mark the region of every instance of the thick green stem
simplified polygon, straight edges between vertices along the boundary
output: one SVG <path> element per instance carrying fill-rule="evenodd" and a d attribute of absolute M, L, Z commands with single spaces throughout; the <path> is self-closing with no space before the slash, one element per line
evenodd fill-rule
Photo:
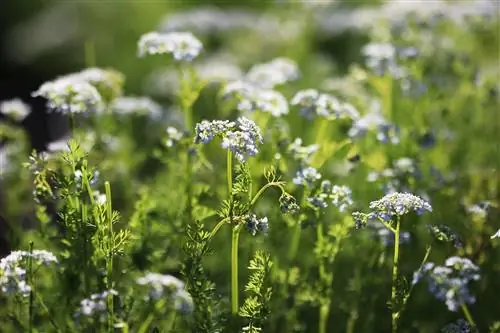
<path fill-rule="evenodd" d="M 290 245 L 288 256 L 289 261 L 291 262 L 295 257 L 298 251 L 298 250 L 300 243 L 301 229 L 302 229 L 300 221 L 296 221 L 296 226 L 295 224 L 292 239 Z"/>
<path fill-rule="evenodd" d="M 394 255 L 393 259 L 392 280 L 391 300 L 392 322 L 392 333 L 397 333 L 397 327 L 399 316 L 399 312 L 396 307 L 397 289 L 398 267 L 399 257 L 400 235 L 400 219 L 399 215 L 396 222 L 396 226 L 394 234 L 395 237 L 394 242 Z"/>
<path fill-rule="evenodd" d="M 231 304 L 232 314 L 237 315 L 239 308 L 239 302 L 238 297 L 239 293 L 238 286 L 238 242 L 240 230 L 240 225 L 238 225 L 233 228 L 232 236 L 231 257 Z"/>
<path fill-rule="evenodd" d="M 476 327 L 476 323 L 475 323 L 471 314 L 468 308 L 467 303 L 466 305 L 465 303 L 461 305 L 462 313 L 463 311 L 464 315 L 469 323 L 474 327 Z"/>
<path fill-rule="evenodd" d="M 330 305 L 328 301 L 327 303 L 320 306 L 319 313 L 319 322 L 318 333 L 326 333 L 327 331 L 327 325 L 330 309 Z"/>
<path fill-rule="evenodd" d="M 32 255 L 33 251 L 33 241 L 29 241 L 29 251 L 30 255 L 28 258 L 28 275 L 30 290 L 29 297 L 28 320 L 28 332 L 31 333 L 33 332 L 33 328 L 34 308 L 34 292 L 35 294 L 33 280 L 34 282 L 33 275 L 34 274 L 33 267 L 33 259 Z"/>
<path fill-rule="evenodd" d="M 113 288 L 113 262 L 114 240 L 113 227 L 112 206 L 112 202 L 110 184 L 107 180 L 105 183 L 106 200 L 107 210 L 106 208 L 108 227 L 108 250 L 106 263 L 107 269 L 106 284 L 108 292 Z M 113 294 L 109 293 L 107 301 L 108 305 L 108 332 L 114 332 L 114 311 Z"/>
<path fill-rule="evenodd" d="M 171 311 L 167 316 L 167 322 L 165 326 L 166 330 L 165 332 L 169 333 L 174 332 L 175 328 L 175 324 L 176 318 L 177 313 L 175 311 Z"/>

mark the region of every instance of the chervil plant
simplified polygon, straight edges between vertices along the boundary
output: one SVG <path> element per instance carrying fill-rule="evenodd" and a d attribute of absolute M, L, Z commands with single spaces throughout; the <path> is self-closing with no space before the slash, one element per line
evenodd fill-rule
<path fill-rule="evenodd" d="M 85 66 L 38 85 L 30 95 L 45 107 L 41 111 L 32 100 L 10 97 L 0 103 L 0 332 L 249 333 L 498 332 L 499 247 L 498 104 L 498 14 L 492 2 L 385 3 L 367 9 L 360 3 L 297 1 L 288 5 L 251 7 L 206 7 L 172 3 L 125 4 L 102 30 L 104 7 L 94 2 L 83 3 L 77 26 L 95 28 L 96 41 L 85 41 Z M 68 132 L 42 147 L 26 129 L 33 128 L 36 112 L 51 114 L 46 127 L 57 128 L 57 121 L 68 121 Z M 66 37 L 40 30 L 35 43 L 24 33 L 23 47 L 6 47 L 21 57 L 42 46 L 45 35 L 62 42 Z M 150 26 L 165 9 L 169 13 L 155 28 Z M 99 13 L 99 22 L 85 21 Z M 122 18 L 129 8 L 134 14 Z M 144 16 L 148 22 L 136 24 Z"/>

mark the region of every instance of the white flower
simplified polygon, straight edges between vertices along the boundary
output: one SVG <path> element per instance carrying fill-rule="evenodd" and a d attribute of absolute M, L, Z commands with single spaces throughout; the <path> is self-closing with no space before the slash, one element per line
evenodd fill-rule
<path fill-rule="evenodd" d="M 236 108 L 242 112 L 253 112 L 260 111 L 270 113 L 276 118 L 289 113 L 288 102 L 282 94 L 276 91 L 268 89 L 262 89 L 244 81 L 234 81 L 229 83 L 223 88 L 222 93 L 223 98 L 234 97 L 238 103 Z"/>
<path fill-rule="evenodd" d="M 163 112 L 163 108 L 157 103 L 151 99 L 147 97 L 122 96 L 115 99 L 111 107 L 113 111 L 119 114 L 125 115 L 138 114 L 136 115 L 148 116 L 152 118 L 157 120 L 162 116 Z"/>
<path fill-rule="evenodd" d="M 276 58 L 270 62 L 261 64 L 254 65 L 249 71 L 246 76 L 246 79 L 254 85 L 263 88 L 269 89 L 274 87 L 274 86 L 283 84 L 289 81 L 295 80 L 299 78 L 300 74 L 297 64 L 290 59 L 284 58 Z"/>
<path fill-rule="evenodd" d="M 203 46 L 201 42 L 190 32 L 175 32 L 162 34 L 157 32 L 150 32 L 141 36 L 141 37 L 138 43 L 138 48 L 139 56 L 142 57 L 146 55 L 165 54 L 172 54 L 173 58 L 178 61 L 190 61 L 197 57 L 201 53 Z"/>
<path fill-rule="evenodd" d="M 47 101 L 47 105 L 50 111 L 60 112 L 64 114 L 90 112 L 98 111 L 102 106 L 102 100 L 101 96 L 95 87 L 89 83 L 84 81 L 81 81 L 73 77 L 61 77 L 61 78 L 42 84 L 39 89 L 32 94 L 35 97 L 44 97 Z"/>
<path fill-rule="evenodd" d="M 31 110 L 30 106 L 23 102 L 21 99 L 16 98 L 11 100 L 7 100 L 0 102 L 0 113 L 4 114 L 11 117 L 16 121 L 21 121 L 25 119 L 27 115 L 31 114 Z"/>

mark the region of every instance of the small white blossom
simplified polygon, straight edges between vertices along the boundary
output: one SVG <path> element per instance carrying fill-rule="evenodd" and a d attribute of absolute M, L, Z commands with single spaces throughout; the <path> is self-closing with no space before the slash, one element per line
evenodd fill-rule
<path fill-rule="evenodd" d="M 126 96 L 115 99 L 111 107 L 113 111 L 119 114 L 128 115 L 134 114 L 151 117 L 153 119 L 160 119 L 163 113 L 163 109 L 158 103 L 147 97 L 143 97 Z"/>
<path fill-rule="evenodd" d="M 319 144 L 314 144 L 307 146 L 302 146 L 303 142 L 301 138 L 297 138 L 288 146 L 287 150 L 291 155 L 293 159 L 301 163 L 305 164 L 309 163 L 313 155 L 317 152 L 319 148 Z"/>
<path fill-rule="evenodd" d="M 28 285 L 25 279 L 26 277 L 26 271 L 27 259 L 32 258 L 35 264 L 40 265 L 47 265 L 51 263 L 58 263 L 57 259 L 51 252 L 44 250 L 33 250 L 32 253 L 25 251 L 13 251 L 7 256 L 1 259 L 0 260 L 0 291 L 8 295 L 15 293 L 25 297 L 29 296 L 31 289 L 30 285 Z"/>
<path fill-rule="evenodd" d="M 336 98 L 328 94 L 320 93 L 314 89 L 305 89 L 297 92 L 291 100 L 291 104 L 300 107 L 300 114 L 305 118 L 310 120 L 316 117 L 323 117 L 327 119 L 341 119 L 345 118 L 356 119 L 360 116 L 355 107 L 350 104 L 340 101 Z"/>
<path fill-rule="evenodd" d="M 28 104 L 24 103 L 21 99 L 16 98 L 11 100 L 7 100 L 0 102 L 0 113 L 4 114 L 11 117 L 16 121 L 21 121 L 25 119 L 31 112 L 31 108 Z"/>
<path fill-rule="evenodd" d="M 395 192 L 387 195 L 379 200 L 370 202 L 369 207 L 378 218 L 386 221 L 391 219 L 395 216 L 399 216 L 404 215 L 412 211 L 416 212 L 417 214 L 421 214 L 427 211 L 432 211 L 430 204 L 419 197 L 409 193 L 403 193 Z"/>
<path fill-rule="evenodd" d="M 102 106 L 102 98 L 98 91 L 94 86 L 87 82 L 81 81 L 74 78 L 69 78 L 64 77 L 51 81 L 47 82 L 41 85 L 39 89 L 33 93 L 33 97 L 44 97 L 47 101 L 47 106 L 49 110 L 65 114 L 72 113 L 81 113 L 98 111 Z"/>
<path fill-rule="evenodd" d="M 181 140 L 184 136 L 184 134 L 176 128 L 171 126 L 170 126 L 166 128 L 167 137 L 165 141 L 165 145 L 168 147 L 172 147 Z"/>
<path fill-rule="evenodd" d="M 213 121 L 204 120 L 196 125 L 195 133 L 196 133 L 194 142 L 206 144 L 211 141 L 214 137 L 218 136 L 222 137 L 222 141 L 221 145 L 223 149 L 228 149 L 232 151 L 237 159 L 241 162 L 245 161 L 247 156 L 255 156 L 258 152 L 258 145 L 263 143 L 263 138 L 260 128 L 251 120 L 245 117 L 239 117 L 236 122 L 224 121 L 217 120 Z"/>
<path fill-rule="evenodd" d="M 250 69 L 246 76 L 246 80 L 254 85 L 265 89 L 269 89 L 274 87 L 299 78 L 300 74 L 297 64 L 290 59 L 284 58 L 277 58 L 269 62 L 261 64 L 255 65 Z"/>
<path fill-rule="evenodd" d="M 117 291 L 110 289 L 112 290 L 102 292 L 102 293 L 93 294 L 88 298 L 84 299 L 80 302 L 80 306 L 77 310 L 74 315 L 76 317 L 82 316 L 87 316 L 87 317 L 99 314 L 102 315 L 106 313 L 107 308 L 107 304 L 106 299 L 111 295 L 118 295 Z"/>
<path fill-rule="evenodd" d="M 173 276 L 150 272 L 136 280 L 137 284 L 151 287 L 149 294 L 149 299 L 157 300 L 162 297 L 168 297 L 173 302 L 174 308 L 183 312 L 191 312 L 193 309 L 193 302 L 190 294 L 186 291 L 184 282 Z"/>
<path fill-rule="evenodd" d="M 305 167 L 307 168 L 302 168 L 297 171 L 295 176 L 293 179 L 293 183 L 297 185 L 312 186 L 316 180 L 320 180 L 322 176 L 315 168 L 311 167 Z"/>
<path fill-rule="evenodd" d="M 260 111 L 270 113 L 276 118 L 289 113 L 288 102 L 282 94 L 274 90 L 268 89 L 262 89 L 244 81 L 234 81 L 229 83 L 223 88 L 222 93 L 223 98 L 227 99 L 231 97 L 236 99 L 238 103 L 237 105 L 237 109 L 242 112 L 253 112 Z"/>
<path fill-rule="evenodd" d="M 191 61 L 201 53 L 203 46 L 201 42 L 190 32 L 173 32 L 164 34 L 156 32 L 152 32 L 142 35 L 138 43 L 138 48 L 139 56 L 142 57 L 146 55 L 165 54 L 172 54 L 173 58 L 178 61 Z"/>

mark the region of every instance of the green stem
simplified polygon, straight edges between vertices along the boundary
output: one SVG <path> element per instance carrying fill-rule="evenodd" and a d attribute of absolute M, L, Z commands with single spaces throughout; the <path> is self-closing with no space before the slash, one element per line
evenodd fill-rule
<path fill-rule="evenodd" d="M 191 223 L 192 219 L 192 214 L 193 208 L 192 210 L 193 205 L 192 201 L 193 197 L 192 190 L 192 158 L 191 153 L 189 147 L 186 153 L 186 160 L 185 171 L 187 179 L 186 184 L 187 203 L 187 207 L 186 209 L 187 211 L 188 223 Z"/>
<path fill-rule="evenodd" d="M 410 288 L 406 294 L 403 300 L 402 308 L 399 310 L 400 314 L 404 311 L 406 305 L 412 293 L 415 286 L 415 284 L 412 284 Z M 431 251 L 432 247 L 430 246 L 428 246 L 426 250 L 426 252 L 419 268 L 417 272 L 420 273 L 423 269 L 424 266 L 427 261 Z"/>
<path fill-rule="evenodd" d="M 264 193 L 266 189 L 273 186 L 277 186 L 278 187 L 284 191 L 283 187 L 282 189 L 283 183 L 284 182 L 270 182 L 263 186 L 256 194 L 253 198 L 250 203 L 250 207 L 253 207 L 262 194 Z"/>
<path fill-rule="evenodd" d="M 297 220 L 295 225 L 293 234 L 292 239 L 290 245 L 288 256 L 290 262 L 294 259 L 297 253 L 299 246 L 300 242 L 301 230 L 302 229 L 301 224 L 299 220 Z"/>
<path fill-rule="evenodd" d="M 358 311 L 357 309 L 352 309 L 354 310 L 351 310 L 347 324 L 346 333 L 354 333 L 355 324 L 359 316 Z"/>
<path fill-rule="evenodd" d="M 80 232 L 83 240 L 83 257 L 84 263 L 83 261 L 84 271 L 84 281 L 85 295 L 88 295 L 90 290 L 89 269 L 88 261 L 87 244 L 87 238 L 85 230 L 85 224 L 87 220 L 87 207 L 86 205 L 82 203 L 81 208 L 82 220 L 80 224 L 81 228 Z"/>
<path fill-rule="evenodd" d="M 176 317 L 176 313 L 175 311 L 171 311 L 171 313 L 167 316 L 166 331 L 164 332 L 174 332 Z"/>
<path fill-rule="evenodd" d="M 54 327 L 55 331 L 59 333 L 62 332 L 58 325 L 57 324 L 54 319 L 55 318 L 46 305 L 41 297 L 40 297 L 38 293 L 36 296 L 38 302 L 47 315 L 47 317 L 52 326 Z"/>
<path fill-rule="evenodd" d="M 231 295 L 232 293 L 231 303 L 232 307 L 231 307 L 233 315 L 237 315 L 239 308 L 239 304 L 238 297 L 239 293 L 238 286 L 238 242 L 240 230 L 241 229 L 240 225 L 236 225 L 233 229 L 232 235 L 231 268 Z"/>
<path fill-rule="evenodd" d="M 213 229 L 208 236 L 203 248 L 202 253 L 206 253 L 205 252 L 211 240 L 222 226 L 230 221 L 230 217 L 227 217 L 225 218 L 219 222 L 218 223 Z"/>
<path fill-rule="evenodd" d="M 109 240 L 107 258 L 106 262 L 107 270 L 106 284 L 109 292 L 113 287 L 113 282 L 112 278 L 113 270 L 113 261 L 114 241 L 113 226 L 112 207 L 112 203 L 110 183 L 107 180 L 105 183 L 106 201 L 107 209 L 106 208 L 108 227 L 108 236 Z M 107 300 L 108 304 L 108 332 L 114 332 L 114 312 L 113 295 L 110 293 Z"/>
<path fill-rule="evenodd" d="M 476 323 L 475 323 L 471 314 L 468 308 L 467 303 L 466 305 L 465 303 L 461 305 L 462 310 L 467 320 L 473 327 L 477 327 Z"/>
<path fill-rule="evenodd" d="M 319 322 L 318 333 L 326 333 L 327 324 L 330 310 L 330 306 L 329 301 L 327 303 L 320 306 L 319 313 Z"/>
<path fill-rule="evenodd" d="M 399 250 L 400 240 L 400 219 L 399 215 L 396 222 L 396 226 L 394 234 L 395 238 L 394 243 L 394 255 L 393 259 L 392 280 L 391 300 L 392 322 L 392 333 L 397 333 L 397 327 L 399 316 L 399 312 L 396 308 L 397 286 L 396 286 L 398 275 Z"/>
<path fill-rule="evenodd" d="M 33 245 L 34 245 L 33 241 L 29 241 L 29 251 L 30 255 L 28 258 L 28 275 L 30 290 L 29 298 L 28 319 L 28 332 L 31 333 L 33 332 L 33 328 L 34 308 L 34 287 L 33 280 L 34 282 L 33 275 L 33 259 L 32 255 L 33 251 Z"/>
<path fill-rule="evenodd" d="M 232 202 L 233 198 L 232 193 L 232 182 L 233 178 L 232 171 L 232 152 L 229 148 L 227 151 L 227 180 L 228 192 L 228 196 L 231 207 L 232 207 Z"/>

